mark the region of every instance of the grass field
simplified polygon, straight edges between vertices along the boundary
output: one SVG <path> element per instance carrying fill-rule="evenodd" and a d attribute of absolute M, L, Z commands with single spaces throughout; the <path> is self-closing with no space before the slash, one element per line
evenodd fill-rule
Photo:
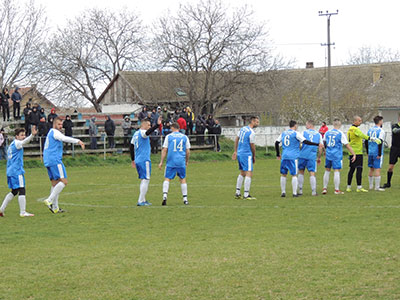
<path fill-rule="evenodd" d="M 305 180 L 305 196 L 298 198 L 280 198 L 279 177 L 279 162 L 274 159 L 261 159 L 256 162 L 251 194 L 257 197 L 256 201 L 233 200 L 236 178 L 238 173 L 236 163 L 230 161 L 192 162 L 188 169 L 189 206 L 183 206 L 178 181 L 174 182 L 170 188 L 168 207 L 161 207 L 162 172 L 157 169 L 154 162 L 148 198 L 153 207 L 136 207 L 139 183 L 136 174 L 129 164 L 82 167 L 68 167 L 69 184 L 60 197 L 60 202 L 67 213 L 54 215 L 38 200 L 48 195 L 49 185 L 45 168 L 27 169 L 27 210 L 36 214 L 34 218 L 19 218 L 16 197 L 7 208 L 6 217 L 0 219 L 0 299 L 343 299 L 400 299 L 400 206 L 399 202 L 400 170 L 395 171 L 392 188 L 383 193 L 373 192 L 366 194 L 348 193 L 342 196 L 332 194 L 332 177 L 328 196 L 310 197 L 308 175 Z M 4 165 L 0 170 L 2 175 L 1 196 L 7 193 Z M 317 185 L 320 192 L 323 172 L 321 166 Z M 346 167 L 342 173 L 342 190 L 345 186 Z M 368 184 L 364 169 L 364 187 Z"/>

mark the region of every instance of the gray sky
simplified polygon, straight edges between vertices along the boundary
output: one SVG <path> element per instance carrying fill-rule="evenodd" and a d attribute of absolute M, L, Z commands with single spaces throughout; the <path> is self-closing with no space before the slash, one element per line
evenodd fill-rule
<path fill-rule="evenodd" d="M 339 65 L 345 63 L 350 52 L 364 46 L 370 46 L 375 47 L 380 46 L 400 50 L 400 40 L 396 34 L 400 24 L 400 19 L 397 15 L 400 7 L 400 0 L 383 0 L 379 1 L 365 0 L 284 0 L 277 1 L 265 0 L 231 0 L 225 2 L 234 7 L 248 4 L 255 10 L 258 20 L 267 22 L 271 37 L 276 45 L 276 50 L 284 56 L 297 59 L 297 67 L 304 67 L 307 61 L 312 61 L 316 67 L 324 67 L 326 62 L 326 47 L 322 47 L 319 43 L 326 43 L 326 17 L 318 17 L 318 10 L 339 11 L 339 15 L 331 17 L 331 41 L 336 44 L 332 50 L 332 65 Z M 146 0 L 71 0 L 67 1 L 49 0 L 36 0 L 37 4 L 43 5 L 46 9 L 51 26 L 63 25 L 67 18 L 72 18 L 86 8 L 96 7 L 103 8 L 112 8 L 125 7 L 138 11 L 146 24 L 151 25 L 154 19 L 162 15 L 168 8 L 172 11 L 177 10 L 179 3 L 198 2 L 193 0 Z"/>

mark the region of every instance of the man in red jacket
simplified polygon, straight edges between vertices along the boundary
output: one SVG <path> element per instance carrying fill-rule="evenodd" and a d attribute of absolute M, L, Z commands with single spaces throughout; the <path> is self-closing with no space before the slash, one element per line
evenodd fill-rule
<path fill-rule="evenodd" d="M 180 116 L 177 121 L 178 125 L 179 123 L 180 128 L 180 132 L 184 134 L 186 133 L 187 125 L 186 120 L 181 116 Z"/>

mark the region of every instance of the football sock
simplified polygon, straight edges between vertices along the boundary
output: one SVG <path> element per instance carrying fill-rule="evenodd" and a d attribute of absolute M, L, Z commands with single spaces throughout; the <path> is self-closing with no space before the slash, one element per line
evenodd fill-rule
<path fill-rule="evenodd" d="M 58 182 L 54 187 L 49 197 L 51 203 L 53 203 L 56 199 L 56 198 L 62 191 L 64 189 L 65 185 L 63 182 Z"/>
<path fill-rule="evenodd" d="M 14 196 L 10 191 L 5 197 L 3 202 L 0 208 L 0 211 L 4 212 L 7 206 L 12 199 L 13 199 Z"/>
<path fill-rule="evenodd" d="M 282 195 L 284 193 L 286 193 L 286 177 L 282 176 L 281 177 L 280 181 L 281 187 L 281 191 Z"/>
<path fill-rule="evenodd" d="M 251 177 L 246 176 L 244 180 L 244 197 L 248 197 L 249 195 L 251 183 Z"/>
<path fill-rule="evenodd" d="M 362 185 L 362 172 L 363 170 L 360 166 L 358 169 L 357 167 L 356 175 L 357 185 L 360 186 Z"/>
<path fill-rule="evenodd" d="M 19 195 L 18 198 L 18 200 L 20 208 L 20 214 L 22 214 L 26 212 L 26 196 L 23 196 Z"/>
<path fill-rule="evenodd" d="M 374 177 L 372 176 L 368 176 L 369 182 L 369 189 L 373 189 L 374 181 Z"/>
<path fill-rule="evenodd" d="M 298 174 L 298 186 L 299 190 L 302 190 L 303 188 L 304 178 L 304 174 Z"/>
<path fill-rule="evenodd" d="M 330 172 L 331 171 L 325 171 L 323 178 L 323 188 L 327 188 L 329 182 Z"/>
<path fill-rule="evenodd" d="M 54 199 L 52 204 L 53 208 L 54 209 L 58 209 L 58 205 L 59 193 Z"/>
<path fill-rule="evenodd" d="M 316 193 L 317 185 L 316 181 L 316 177 L 314 176 L 310 176 L 310 184 L 312 192 L 312 193 Z"/>
<path fill-rule="evenodd" d="M 183 201 L 187 201 L 187 183 L 183 183 L 181 184 L 181 188 L 183 199 Z"/>
<path fill-rule="evenodd" d="M 241 174 L 239 174 L 237 180 L 236 191 L 236 195 L 239 195 L 240 193 L 244 178 Z"/>
<path fill-rule="evenodd" d="M 166 200 L 167 198 L 169 187 L 169 181 L 166 181 L 166 179 L 163 183 L 163 200 Z"/>
<path fill-rule="evenodd" d="M 380 188 L 381 176 L 376 176 L 375 179 L 375 189 L 379 189 Z"/>
<path fill-rule="evenodd" d="M 351 186 L 353 175 L 355 170 L 356 169 L 351 167 L 349 170 L 348 174 L 348 178 L 347 182 L 348 186 Z"/>
<path fill-rule="evenodd" d="M 292 179 L 292 187 L 293 195 L 297 195 L 298 180 L 297 176 L 293 176 Z"/>
<path fill-rule="evenodd" d="M 387 184 L 391 185 L 389 184 L 391 184 L 391 180 L 393 175 L 393 172 L 388 171 L 387 174 Z"/>
<path fill-rule="evenodd" d="M 148 188 L 149 182 L 150 181 L 146 179 L 142 179 L 140 185 L 140 192 L 139 196 L 138 203 L 141 203 L 146 201 L 145 198 Z"/>
<path fill-rule="evenodd" d="M 334 175 L 334 182 L 335 190 L 339 190 L 340 184 L 340 172 L 336 172 L 335 170 Z"/>

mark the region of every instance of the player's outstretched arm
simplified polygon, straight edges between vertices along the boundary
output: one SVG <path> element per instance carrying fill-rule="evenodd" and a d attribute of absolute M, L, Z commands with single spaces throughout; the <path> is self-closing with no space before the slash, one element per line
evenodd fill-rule
<path fill-rule="evenodd" d="M 235 141 L 234 152 L 232 155 L 232 160 L 236 160 L 237 156 L 237 152 L 239 137 L 236 137 Z"/>
<path fill-rule="evenodd" d="M 85 149 L 85 145 L 80 139 L 78 143 L 81 147 L 83 151 Z"/>

